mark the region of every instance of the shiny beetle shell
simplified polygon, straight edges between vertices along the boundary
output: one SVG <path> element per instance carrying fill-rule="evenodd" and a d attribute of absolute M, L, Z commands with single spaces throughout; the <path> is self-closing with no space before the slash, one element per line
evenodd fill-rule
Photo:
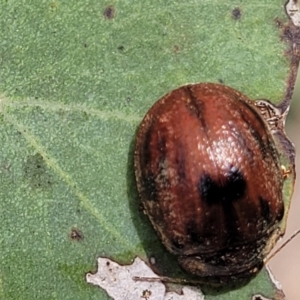
<path fill-rule="evenodd" d="M 164 96 L 153 105 L 144 118 L 138 130 L 134 156 L 135 172 L 138 190 L 144 209 L 165 247 L 172 253 L 178 256 L 179 264 L 190 273 L 210 279 L 225 280 L 236 278 L 247 278 L 256 274 L 263 265 L 263 260 L 270 251 L 281 234 L 279 225 L 284 213 L 284 207 L 282 191 L 283 179 L 279 156 L 272 136 L 265 121 L 253 104 L 246 96 L 231 88 L 223 85 L 210 83 L 182 86 Z"/>

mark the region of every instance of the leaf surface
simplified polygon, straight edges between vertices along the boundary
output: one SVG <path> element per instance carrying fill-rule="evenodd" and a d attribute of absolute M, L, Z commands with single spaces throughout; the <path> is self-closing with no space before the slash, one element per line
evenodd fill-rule
<path fill-rule="evenodd" d="M 0 158 L 1 200 L 0 205 L 1 227 L 0 298 L 8 299 L 109 299 L 105 292 L 86 283 L 84 273 L 96 270 L 97 256 L 109 257 L 120 263 L 128 263 L 136 256 L 143 258 L 151 254 L 167 269 L 177 262 L 162 247 L 146 218 L 140 213 L 133 172 L 133 144 L 137 127 L 146 112 L 156 100 L 169 91 L 186 83 L 207 82 L 222 82 L 244 93 L 253 99 L 259 98 L 270 99 L 277 103 L 283 98 L 289 67 L 288 59 L 283 55 L 286 47 L 281 41 L 275 18 L 286 20 L 282 1 L 267 0 L 239 1 L 168 1 L 158 0 L 148 1 L 128 0 L 107 2 L 102 0 L 68 1 L 6 1 L 0 3 L 0 98 L 1 102 L 0 137 L 1 143 Z M 264 271 L 245 288 L 220 294 L 209 294 L 206 299 L 248 299 L 257 292 L 269 297 L 273 296 L 274 288 Z"/>

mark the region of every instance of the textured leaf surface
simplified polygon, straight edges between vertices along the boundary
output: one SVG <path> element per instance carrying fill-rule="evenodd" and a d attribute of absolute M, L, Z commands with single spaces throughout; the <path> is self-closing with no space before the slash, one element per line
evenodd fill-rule
<path fill-rule="evenodd" d="M 154 255 L 166 274 L 170 265 L 176 265 L 175 260 L 163 250 L 149 223 L 140 213 L 133 175 L 132 160 L 133 141 L 138 124 L 149 107 L 161 96 L 170 90 L 183 84 L 203 81 L 222 82 L 243 92 L 251 98 L 267 98 L 277 102 L 282 99 L 288 72 L 288 62 L 284 55 L 285 45 L 281 43 L 275 17 L 286 21 L 282 1 L 267 0 L 263 1 L 167 1 L 163 0 L 143 1 L 134 0 L 112 1 L 58 1 L 35 0 L 31 1 L 1 1 L 0 8 L 0 97 L 1 101 L 0 138 L 1 142 L 0 159 L 1 200 L 0 205 L 1 226 L 0 299 L 109 299 L 105 292 L 86 283 L 84 273 L 96 270 L 96 257 L 107 256 L 121 263 L 127 263 L 136 256 Z M 255 292 L 270 296 L 275 291 L 264 272 L 246 287 L 219 295 L 210 294 L 206 299 L 249 299 Z"/>

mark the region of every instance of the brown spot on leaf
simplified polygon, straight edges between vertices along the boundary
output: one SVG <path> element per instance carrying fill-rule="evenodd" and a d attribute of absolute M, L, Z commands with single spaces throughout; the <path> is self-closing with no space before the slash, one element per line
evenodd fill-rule
<path fill-rule="evenodd" d="M 233 19 L 235 20 L 239 20 L 241 17 L 241 12 L 240 8 L 236 7 L 238 8 L 234 8 L 232 11 L 232 15 L 231 13 Z"/>
<path fill-rule="evenodd" d="M 104 14 L 104 15 L 107 19 L 111 19 L 115 17 L 115 10 L 114 6 L 110 5 L 106 7 L 103 14 Z"/>
<path fill-rule="evenodd" d="M 73 227 L 71 230 L 70 234 L 70 238 L 75 241 L 79 241 L 83 239 L 84 237 L 83 232 L 77 228 Z"/>
<path fill-rule="evenodd" d="M 173 50 L 176 54 L 177 53 L 180 52 L 180 47 L 178 45 L 174 45 Z"/>

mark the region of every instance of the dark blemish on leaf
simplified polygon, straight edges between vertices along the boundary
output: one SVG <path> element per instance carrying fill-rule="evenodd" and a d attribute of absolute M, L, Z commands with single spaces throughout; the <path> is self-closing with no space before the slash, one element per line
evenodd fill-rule
<path fill-rule="evenodd" d="M 224 80 L 220 78 L 218 80 L 219 83 L 224 84 Z"/>
<path fill-rule="evenodd" d="M 69 235 L 71 239 L 75 241 L 79 241 L 83 239 L 84 237 L 83 232 L 77 228 L 75 227 L 74 226 L 71 230 L 70 235 Z"/>
<path fill-rule="evenodd" d="M 180 52 L 180 47 L 178 45 L 174 45 L 173 50 L 176 54 L 177 53 Z"/>
<path fill-rule="evenodd" d="M 45 163 L 44 158 L 38 153 L 34 155 L 28 156 L 26 161 L 24 164 L 24 168 L 25 177 L 29 182 L 31 187 L 34 188 L 39 188 L 46 189 L 51 187 L 53 183 L 53 179 L 49 172 L 49 170 L 46 164 Z"/>
<path fill-rule="evenodd" d="M 87 43 L 84 43 L 84 47 L 87 48 L 88 47 Z"/>
<path fill-rule="evenodd" d="M 124 51 L 124 46 L 122 45 L 121 44 L 118 48 L 119 51 Z"/>
<path fill-rule="evenodd" d="M 58 2 L 56 1 L 54 1 L 50 3 L 50 9 L 52 12 L 58 9 Z"/>
<path fill-rule="evenodd" d="M 0 167 L 2 167 L 0 168 L 7 172 L 10 172 L 11 170 L 11 163 L 7 162 L 3 162 Z"/>
<path fill-rule="evenodd" d="M 232 18 L 235 20 L 239 20 L 241 17 L 241 12 L 240 8 L 234 8 L 232 11 Z"/>
<path fill-rule="evenodd" d="M 105 9 L 103 15 L 104 13 L 104 15 L 107 19 L 111 19 L 115 17 L 115 9 L 111 4 L 109 7 L 108 5 Z"/>

